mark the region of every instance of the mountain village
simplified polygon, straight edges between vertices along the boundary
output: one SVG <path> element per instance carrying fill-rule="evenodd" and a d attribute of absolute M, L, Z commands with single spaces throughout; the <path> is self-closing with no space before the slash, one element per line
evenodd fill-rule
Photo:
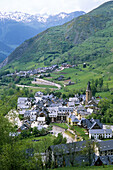
<path fill-rule="evenodd" d="M 50 170 L 58 168 L 58 170 L 76 170 L 87 169 L 92 170 L 104 168 L 107 170 L 113 169 L 113 1 L 103 0 L 101 2 L 83 2 L 78 2 L 73 6 L 74 2 L 70 0 L 70 4 L 67 2 L 57 2 L 55 7 L 52 2 L 29 2 L 19 2 L 12 8 L 20 7 L 20 12 L 8 11 L 4 12 L 5 9 L 0 11 L 0 101 L 0 170 Z M 67 8 L 66 12 L 59 11 L 58 15 L 55 10 L 57 7 L 61 10 L 63 6 Z M 81 8 L 86 9 L 86 12 L 82 11 Z M 73 11 L 79 7 L 79 11 Z M 26 12 L 31 10 L 31 14 Z M 36 10 L 40 14 L 35 14 Z M 8 4 L 7 0 L 7 9 L 9 9 Z M 32 5 L 27 7 L 29 3 Z M 92 11 L 88 12 L 92 7 Z M 52 5 L 49 8 L 49 3 Z M 94 4 L 97 4 L 96 9 Z M 71 5 L 74 8 L 70 9 Z M 42 4 L 43 8 L 39 6 Z M 24 7 L 22 12 L 22 6 Z M 102 4 L 103 1 L 106 3 Z"/>
<path fill-rule="evenodd" d="M 42 153 L 42 159 L 44 163 L 48 161 L 50 162 L 54 161 L 56 167 L 68 166 L 77 165 L 75 164 L 82 165 L 80 164 L 89 165 L 109 165 L 113 164 L 113 144 L 112 140 L 113 136 L 112 129 L 105 127 L 103 129 L 103 124 L 97 119 L 90 119 L 86 118 L 92 114 L 92 113 L 99 114 L 99 110 L 98 105 L 99 100 L 93 97 L 91 91 L 90 82 L 88 82 L 86 91 L 86 95 L 79 95 L 77 94 L 73 97 L 64 100 L 53 95 L 54 94 L 50 94 L 44 95 L 41 91 L 36 92 L 34 98 L 19 97 L 17 103 L 17 111 L 9 112 L 7 116 L 9 120 L 13 122 L 18 128 L 16 133 L 10 135 L 19 135 L 23 131 L 27 131 L 30 127 L 32 130 L 35 126 L 39 131 L 43 129 L 48 129 L 48 127 L 53 127 L 47 133 L 58 136 L 57 129 L 58 124 L 66 124 L 68 127 L 68 129 L 64 129 L 59 127 L 61 131 L 59 132 L 64 135 L 66 131 L 68 131 L 75 136 L 73 139 L 69 140 L 70 136 L 66 136 L 67 140 L 67 144 L 62 144 L 51 146 L 48 149 L 46 153 Z M 83 128 L 87 137 L 87 141 L 81 136 L 78 137 L 76 133 L 72 127 L 76 127 Z M 92 149 L 93 152 L 91 154 L 91 160 L 89 160 L 88 156 L 82 153 L 83 154 L 77 154 L 85 149 L 83 148 Z M 13 117 L 10 115 L 16 113 L 16 117 Z M 88 148 L 87 145 L 91 147 L 94 146 L 94 151 L 92 148 Z M 75 155 L 74 159 L 72 159 L 72 155 Z M 52 156 L 52 160 L 47 159 Z M 47 121 L 48 117 L 50 126 Z M 57 126 L 53 124 L 57 122 Z M 21 117 L 21 120 L 17 117 Z M 110 140 L 104 140 L 108 138 Z"/>

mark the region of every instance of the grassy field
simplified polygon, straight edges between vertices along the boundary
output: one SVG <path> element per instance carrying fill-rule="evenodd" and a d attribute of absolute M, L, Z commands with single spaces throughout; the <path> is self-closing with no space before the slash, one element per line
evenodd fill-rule
<path fill-rule="evenodd" d="M 110 166 L 103 166 L 105 167 L 101 166 L 97 166 L 83 167 L 71 167 L 57 168 L 53 170 L 103 170 L 101 169 L 109 170 L 113 170 L 113 166 L 112 165 Z"/>
<path fill-rule="evenodd" d="M 49 135 L 38 137 L 31 137 L 24 139 L 21 140 L 21 143 L 26 144 L 33 144 L 33 149 L 34 147 L 35 151 L 42 152 L 44 152 L 46 148 L 46 151 L 48 147 L 52 145 L 53 145 L 53 141 L 55 138 L 56 137 L 50 134 Z"/>
<path fill-rule="evenodd" d="M 68 125 L 67 127 L 66 123 L 52 123 L 49 125 L 55 125 L 65 129 L 68 129 Z"/>
<path fill-rule="evenodd" d="M 97 68 L 93 69 L 95 67 L 95 63 L 92 67 L 93 67 L 92 69 L 91 66 L 88 66 L 85 68 L 84 69 L 82 64 L 79 64 L 78 67 L 72 68 L 65 68 L 64 70 L 57 72 L 55 72 L 51 73 L 51 77 L 49 78 L 44 78 L 44 79 L 52 81 L 61 85 L 62 85 L 62 87 L 59 91 L 63 93 L 68 93 L 70 91 L 74 92 L 75 91 L 80 90 L 84 90 L 85 92 L 87 85 L 88 81 L 92 81 L 92 79 L 98 79 L 103 77 L 104 82 L 103 86 L 106 87 L 107 85 L 107 83 L 110 90 L 111 91 L 106 92 L 102 92 L 96 93 L 96 96 L 100 96 L 110 98 L 112 98 L 111 92 L 113 88 L 113 73 L 111 72 L 107 72 L 107 70 L 102 68 Z M 56 79 L 61 75 L 63 75 L 66 80 L 62 81 L 57 81 Z M 69 82 L 70 81 L 76 83 L 73 85 L 68 86 L 64 87 L 65 84 Z M 71 79 L 68 79 L 69 78 Z"/>
<path fill-rule="evenodd" d="M 74 126 L 74 130 L 77 131 L 75 133 L 77 134 L 78 138 L 79 136 L 86 140 L 88 140 L 88 135 L 84 134 L 86 133 L 86 130 L 83 128 L 76 126 Z"/>
<path fill-rule="evenodd" d="M 67 130 L 64 132 L 72 138 L 75 139 L 75 135 L 70 132 L 70 131 Z"/>
<path fill-rule="evenodd" d="M 53 88 L 57 90 L 58 88 L 55 86 L 49 85 L 45 85 L 41 84 L 43 85 L 37 84 L 30 84 L 30 86 L 43 88 Z"/>

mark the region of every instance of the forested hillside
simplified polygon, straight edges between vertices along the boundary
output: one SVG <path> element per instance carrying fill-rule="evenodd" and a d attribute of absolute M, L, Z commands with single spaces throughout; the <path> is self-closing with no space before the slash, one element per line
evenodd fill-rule
<path fill-rule="evenodd" d="M 65 24 L 61 26 L 53 27 L 52 27 L 32 38 L 26 41 L 21 45 L 8 57 L 7 64 L 7 69 L 8 67 L 12 67 L 15 69 L 23 69 L 25 70 L 31 68 L 35 68 L 39 66 L 40 65 L 44 65 L 46 66 L 58 63 L 58 64 L 64 62 L 70 62 L 70 64 L 73 64 L 98 60 L 101 63 L 99 64 L 104 63 L 109 64 L 108 60 L 109 61 L 112 62 L 112 58 L 113 32 L 113 25 L 112 27 L 113 19 L 113 0 L 102 5 L 89 13 L 74 19 L 72 21 Z"/>

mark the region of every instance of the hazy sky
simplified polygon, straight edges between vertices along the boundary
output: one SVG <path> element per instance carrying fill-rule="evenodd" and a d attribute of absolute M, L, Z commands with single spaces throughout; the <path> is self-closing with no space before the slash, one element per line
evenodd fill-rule
<path fill-rule="evenodd" d="M 69 13 L 74 11 L 81 10 L 87 12 L 88 12 L 97 7 L 103 3 L 108 1 L 110 0 L 0 0 L 0 11 L 3 12 L 12 12 L 17 11 L 29 13 L 34 14 L 40 13 L 41 14 L 47 13 L 48 14 L 56 14 L 61 12 L 65 12 Z"/>

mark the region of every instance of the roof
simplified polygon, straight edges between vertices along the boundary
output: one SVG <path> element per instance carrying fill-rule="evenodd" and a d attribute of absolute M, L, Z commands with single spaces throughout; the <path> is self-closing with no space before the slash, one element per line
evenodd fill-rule
<path fill-rule="evenodd" d="M 108 165 L 109 164 L 108 157 L 106 156 L 100 156 L 100 159 L 104 165 Z"/>
<path fill-rule="evenodd" d="M 35 93 L 35 97 L 38 97 L 43 96 L 43 93 L 39 91 Z"/>
<path fill-rule="evenodd" d="M 31 111 L 30 110 L 26 110 L 24 114 L 24 117 L 29 117 L 31 113 Z"/>
<path fill-rule="evenodd" d="M 27 130 L 28 128 L 23 124 L 19 129 L 23 130 Z"/>
<path fill-rule="evenodd" d="M 109 165 L 108 156 L 95 156 L 95 159 L 92 161 L 94 161 L 92 165 L 95 165 L 96 162 L 100 162 L 100 161 L 105 165 Z"/>
<path fill-rule="evenodd" d="M 83 119 L 81 120 L 81 124 L 84 128 L 91 129 L 97 124 L 100 128 L 101 130 L 103 127 L 104 126 L 100 123 L 99 119 L 95 119 L 91 118 L 93 119 Z"/>
<path fill-rule="evenodd" d="M 92 134 L 103 134 L 107 133 L 111 134 L 112 132 L 112 130 L 110 129 L 93 129 L 89 130 L 89 133 Z"/>
<path fill-rule="evenodd" d="M 78 124 L 79 120 L 75 117 L 77 116 L 72 115 L 71 120 L 72 118 L 72 122 L 77 122 Z"/>
<path fill-rule="evenodd" d="M 68 101 L 68 106 L 75 106 L 75 102 L 73 101 L 69 102 Z"/>
<path fill-rule="evenodd" d="M 76 110 L 79 111 L 86 111 L 85 107 L 83 105 L 79 104 L 80 105 L 76 106 Z"/>
<path fill-rule="evenodd" d="M 110 162 L 113 163 L 113 155 L 109 155 L 108 157 Z"/>
<path fill-rule="evenodd" d="M 24 103 L 29 99 L 26 97 L 19 97 L 18 99 L 18 103 Z"/>
<path fill-rule="evenodd" d="M 107 140 L 109 141 L 104 141 L 98 142 L 98 146 L 100 151 L 113 150 L 113 140 Z"/>
<path fill-rule="evenodd" d="M 87 89 L 89 91 L 91 91 L 90 82 L 88 82 Z"/>
<path fill-rule="evenodd" d="M 91 115 L 91 113 L 89 112 L 84 111 L 80 111 L 77 113 L 84 116 L 84 115 L 88 116 L 86 115 Z"/>
<path fill-rule="evenodd" d="M 39 117 L 38 116 L 37 121 L 45 121 L 45 117 Z"/>
<path fill-rule="evenodd" d="M 69 100 L 69 102 L 73 102 L 71 101 L 75 102 L 79 102 L 79 98 L 77 97 L 70 97 Z"/>
<path fill-rule="evenodd" d="M 80 151 L 84 149 L 85 147 L 86 149 L 86 141 L 78 141 L 80 142 L 76 142 L 64 144 L 54 145 L 50 146 L 50 149 L 55 153 L 53 154 L 60 155 L 63 153 L 66 154 Z"/>

